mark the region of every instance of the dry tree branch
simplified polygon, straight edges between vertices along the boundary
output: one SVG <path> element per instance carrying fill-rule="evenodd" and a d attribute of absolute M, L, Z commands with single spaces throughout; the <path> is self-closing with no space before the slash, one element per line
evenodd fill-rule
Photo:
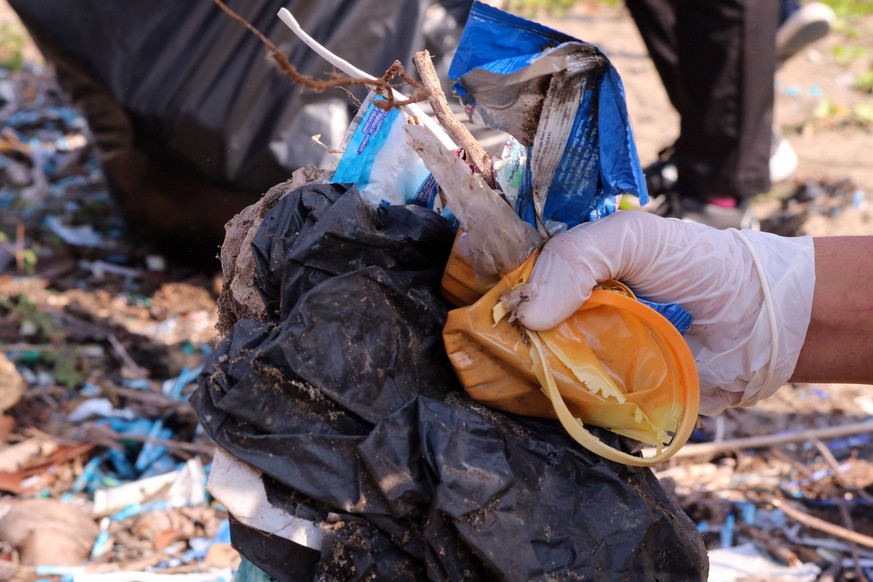
<path fill-rule="evenodd" d="M 429 96 L 428 100 L 437 118 L 453 139 L 465 150 L 473 164 L 481 173 L 487 184 L 493 187 L 494 183 L 491 160 L 489 155 L 471 133 L 457 118 L 452 110 L 451 110 L 428 51 L 424 50 L 415 54 L 413 60 Z"/>
<path fill-rule="evenodd" d="M 244 18 L 227 6 L 223 0 L 211 0 L 216 5 L 232 19 L 239 23 L 255 36 L 267 47 L 269 55 L 277 64 L 282 72 L 296 83 L 309 89 L 320 92 L 332 88 L 340 88 L 350 86 L 364 86 L 376 90 L 387 100 L 376 104 L 385 109 L 404 106 L 423 101 L 427 99 L 429 95 L 427 91 L 423 86 L 408 75 L 400 62 L 396 61 L 381 77 L 373 79 L 356 78 L 349 76 L 336 74 L 326 80 L 321 80 L 302 74 L 279 50 L 277 46 L 255 27 Z M 399 100 L 394 97 L 394 87 L 391 83 L 396 77 L 414 90 L 413 95 L 405 99 Z"/>
<path fill-rule="evenodd" d="M 810 515 L 784 500 L 778 499 L 774 501 L 774 506 L 781 508 L 788 517 L 808 527 L 824 532 L 828 534 L 868 548 L 873 548 L 873 537 L 850 530 Z"/>
<path fill-rule="evenodd" d="M 817 438 L 812 441 L 833 472 L 835 480 L 848 491 L 869 501 L 871 500 L 871 496 L 861 489 L 856 487 L 846 479 L 843 475 L 838 461 L 824 443 Z M 835 495 L 834 498 L 838 506 L 845 527 L 849 530 L 854 531 L 855 529 L 854 523 L 845 501 L 840 495 Z M 863 579 L 859 564 L 860 559 L 858 549 L 855 543 L 850 541 L 849 546 L 854 564 L 855 573 L 859 580 Z"/>
<path fill-rule="evenodd" d="M 818 429 L 800 430 L 777 434 L 726 440 L 720 442 L 704 443 L 696 443 L 684 446 L 674 457 L 676 459 L 680 458 L 712 456 L 727 451 L 741 450 L 757 448 L 767 448 L 794 442 L 807 441 L 817 438 L 826 439 L 864 433 L 873 430 L 873 421 L 868 420 L 844 425 L 826 427 Z"/>

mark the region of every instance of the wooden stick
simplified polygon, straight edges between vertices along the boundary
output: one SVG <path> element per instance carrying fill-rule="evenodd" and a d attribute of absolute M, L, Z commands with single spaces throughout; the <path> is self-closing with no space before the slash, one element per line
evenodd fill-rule
<path fill-rule="evenodd" d="M 475 167 L 479 170 L 488 185 L 494 187 L 492 164 L 490 157 L 471 133 L 457 118 L 449 105 L 428 51 L 424 50 L 416 53 L 413 60 L 423 83 L 429 94 L 428 101 L 440 123 L 454 140 L 464 149 Z"/>
<path fill-rule="evenodd" d="M 815 439 L 813 442 L 820 453 L 832 470 L 835 478 L 840 485 L 857 495 L 865 496 L 869 500 L 870 496 L 847 481 L 842 474 L 839 463 L 831 452 L 821 440 Z M 855 530 L 854 521 L 843 497 L 838 494 L 834 496 L 840 511 L 844 526 L 850 530 Z M 860 568 L 859 563 L 860 558 L 858 549 L 855 543 L 850 542 L 850 551 L 853 562 L 856 575 L 859 580 L 863 580 L 863 575 Z"/>
<path fill-rule="evenodd" d="M 868 494 L 867 492 L 848 481 L 842 473 L 840 468 L 840 464 L 824 443 L 819 439 L 813 439 L 813 443 L 832 470 L 835 478 L 844 488 L 852 492 L 853 494 L 873 503 L 873 495 Z"/>
<path fill-rule="evenodd" d="M 671 458 L 676 459 L 681 458 L 711 456 L 727 451 L 770 447 L 789 443 L 834 438 L 869 432 L 873 432 L 873 421 L 866 421 L 855 423 L 818 429 L 794 431 L 778 434 L 727 440 L 719 442 L 687 444 Z M 654 453 L 646 449 L 643 454 L 650 455 Z"/>
<path fill-rule="evenodd" d="M 831 523 L 808 514 L 786 502 L 778 499 L 774 501 L 774 505 L 779 508 L 789 517 L 807 526 L 837 537 L 868 548 L 873 548 L 873 537 L 867 536 Z"/>

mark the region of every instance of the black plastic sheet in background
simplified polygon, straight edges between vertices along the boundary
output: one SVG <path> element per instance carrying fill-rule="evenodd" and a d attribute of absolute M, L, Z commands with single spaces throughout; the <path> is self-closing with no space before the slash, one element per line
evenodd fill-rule
<path fill-rule="evenodd" d="M 228 219 L 303 166 L 329 167 L 327 151 L 312 145 L 309 138 L 318 133 L 324 143 L 338 148 L 356 110 L 356 101 L 341 87 L 321 92 L 304 89 L 282 74 L 261 41 L 208 0 L 8 0 L 56 73 L 61 86 L 88 121 L 112 195 L 120 202 L 130 229 L 163 245 L 171 256 L 212 261 Z M 473 0 L 292 0 L 277 2 L 262 0 L 226 0 L 228 5 L 267 36 L 302 74 L 321 79 L 329 78 L 335 69 L 292 34 L 276 15 L 280 7 L 288 8 L 312 37 L 361 69 L 380 77 L 397 59 L 410 69 L 414 52 L 428 48 L 444 73 Z M 362 100 L 367 89 L 354 86 L 350 91 Z"/>
<path fill-rule="evenodd" d="M 236 525 L 232 540 L 245 556 L 279 580 L 421 580 L 706 580 L 708 566 L 699 531 L 648 470 L 606 462 L 575 444 L 556 421 L 516 417 L 481 407 L 466 397 L 448 362 L 440 336 L 447 309 L 439 294 L 439 281 L 454 237 L 448 222 L 431 211 L 415 207 L 370 208 L 351 187 L 312 184 L 287 194 L 264 219 L 254 243 L 262 295 L 269 306 L 269 322 L 239 321 L 215 351 L 191 400 L 207 432 L 233 455 L 262 471 L 271 503 L 306 518 L 324 522 L 325 540 L 320 551 L 265 546 L 264 534 Z"/>

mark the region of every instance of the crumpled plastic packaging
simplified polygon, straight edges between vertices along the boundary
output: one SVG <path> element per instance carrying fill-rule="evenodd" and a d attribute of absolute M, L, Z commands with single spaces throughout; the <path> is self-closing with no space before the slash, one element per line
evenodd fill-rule
<path fill-rule="evenodd" d="M 501 297 L 529 277 L 536 259 L 535 252 L 520 268 L 505 277 L 474 305 L 450 311 L 443 334 L 449 356 L 467 392 L 477 401 L 508 412 L 559 419 L 574 439 L 587 449 L 613 461 L 642 466 L 655 465 L 672 456 L 688 439 L 696 424 L 699 399 L 696 370 L 692 356 L 678 332 L 660 315 L 636 301 L 627 289 L 615 281 L 604 285 L 572 316 L 551 330 L 539 332 L 524 330 L 508 321 L 509 310 L 501 303 Z M 588 425 L 600 426 L 657 449 L 657 454 L 644 458 L 607 447 L 586 429 Z"/>
<path fill-rule="evenodd" d="M 620 77 L 604 54 L 595 46 L 476 1 L 473 6 L 449 71 L 454 90 L 464 103 L 468 114 L 474 122 L 507 132 L 528 149 L 526 171 L 522 176 L 517 195 L 516 212 L 527 222 L 547 235 L 615 212 L 619 195 L 639 196 L 641 204 L 647 203 L 647 191 L 630 124 Z"/>
<path fill-rule="evenodd" d="M 508 133 L 512 136 L 498 161 L 499 171 L 496 175 L 504 198 L 521 218 L 545 236 L 615 213 L 622 195 L 638 196 L 641 206 L 649 200 L 625 102 L 622 80 L 606 56 L 594 45 L 478 2 L 473 5 L 448 75 L 471 120 Z M 644 296 L 636 298 L 665 316 L 684 334 L 693 319 L 680 305 L 648 301 Z"/>
<path fill-rule="evenodd" d="M 589 302 L 556 329 L 540 333 L 522 329 L 505 318 L 511 309 L 501 299 L 526 280 L 532 270 L 541 236 L 512 212 L 509 206 L 460 160 L 445 149 L 424 128 L 409 126 L 405 131 L 414 150 L 418 152 L 442 188 L 461 225 L 442 280 L 443 295 L 458 308 L 451 312 L 443 335 L 448 355 L 467 392 L 479 402 L 513 413 L 558 418 L 579 444 L 612 460 L 635 465 L 653 465 L 665 461 L 687 441 L 696 422 L 699 403 L 697 372 L 688 346 L 670 322 L 654 310 L 636 301 L 631 291 L 616 281 L 609 290 L 596 291 Z M 587 431 L 587 425 L 604 427 L 659 449 L 653 457 L 643 458 L 609 448 Z"/>

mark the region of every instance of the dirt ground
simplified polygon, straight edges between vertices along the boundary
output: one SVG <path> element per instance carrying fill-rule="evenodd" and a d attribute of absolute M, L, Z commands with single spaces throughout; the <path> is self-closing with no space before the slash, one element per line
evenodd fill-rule
<path fill-rule="evenodd" d="M 705 442 L 769 436 L 786 431 L 807 431 L 808 436 L 787 444 L 748 448 L 739 444 L 712 455 L 679 459 L 658 472 L 662 482 L 678 496 L 686 512 L 701 525 L 709 549 L 717 550 L 726 537 L 726 517 L 752 505 L 771 519 L 785 499 L 796 502 L 805 515 L 821 518 L 840 529 L 823 532 L 813 525 L 745 523 L 729 531 L 736 540 L 753 541 L 769 552 L 769 557 L 787 567 L 816 562 L 829 565 L 832 580 L 863 580 L 862 565 L 873 566 L 873 520 L 870 513 L 873 476 L 871 431 L 845 435 L 848 443 L 826 455 L 818 445 L 828 438 L 818 431 L 865 422 L 873 416 L 873 388 L 853 385 L 789 385 L 751 410 L 732 410 L 717 418 L 703 420 L 696 439 Z M 24 308 L 46 312 L 67 341 L 81 345 L 75 356 L 82 374 L 117 406 L 124 405 L 142 418 L 165 420 L 174 427 L 179 460 L 190 460 L 205 450 L 190 409 L 162 393 L 161 385 L 184 377 L 200 361 L 198 348 L 214 342 L 216 280 L 208 275 L 180 270 L 142 267 L 150 258 L 120 242 L 114 254 L 127 253 L 138 266 L 107 271 L 100 251 L 69 251 L 58 245 L 39 257 L 37 276 L 19 278 L 0 271 L 0 298 L 27 295 L 35 305 L 0 306 L 0 342 L 7 353 L 51 349 L 51 338 L 18 338 Z M 851 87 L 856 76 L 870 66 L 871 55 L 860 49 L 873 46 L 873 19 L 841 22 L 835 32 L 786 64 L 775 76 L 777 128 L 789 139 L 801 162 L 795 177 L 754 200 L 755 213 L 790 234 L 833 235 L 873 234 L 873 120 L 852 113 L 873 107 L 873 96 Z M 623 9 L 584 1 L 561 17 L 542 15 L 539 22 L 601 46 L 622 76 L 641 158 L 644 165 L 675 138 L 679 123 L 632 21 Z M 213 507 L 114 523 L 115 551 L 95 563 L 145 567 L 157 565 L 156 549 L 181 555 L 195 546 L 191 539 L 215 539 L 225 514 Z M 26 376 L 27 389 L 13 416 L 0 416 L 0 442 L 6 445 L 48 435 L 60 440 L 83 438 L 83 432 L 64 426 L 63 418 L 87 396 L 71 396 L 57 365 L 48 372 L 37 364 L 24 364 L 35 371 Z M 58 497 L 84 469 L 84 453 L 63 448 L 66 471 L 39 467 L 0 476 L 0 486 L 11 495 L 0 495 L 0 520 L 8 502 L 32 496 L 43 486 Z M 17 566 L 18 553 L 0 535 L 0 580 L 8 579 L 8 568 Z M 123 442 L 118 434 L 105 431 L 86 433 L 96 447 Z M 783 203 L 804 187 L 823 193 L 815 202 Z M 17 20 L 5 0 L 0 0 L 0 25 L 17 26 Z M 103 187 L 97 178 L 72 195 L 74 203 Z M 118 221 L 107 200 L 95 203 L 100 220 Z M 145 380 L 151 386 L 144 396 L 122 382 Z M 173 567 L 190 573 L 209 561 L 205 558 Z M 39 52 L 30 43 L 24 47 L 25 60 L 40 63 Z M 0 224 L 6 231 L 16 223 L 4 208 Z M 224 573 L 234 560 L 212 557 Z M 43 321 L 28 310 L 29 321 L 38 327 Z M 34 579 L 34 570 L 27 570 L 18 580 Z M 232 555 L 227 544 L 213 544 Z M 835 471 L 835 462 L 851 472 Z M 742 580 L 767 580 L 749 575 Z"/>

